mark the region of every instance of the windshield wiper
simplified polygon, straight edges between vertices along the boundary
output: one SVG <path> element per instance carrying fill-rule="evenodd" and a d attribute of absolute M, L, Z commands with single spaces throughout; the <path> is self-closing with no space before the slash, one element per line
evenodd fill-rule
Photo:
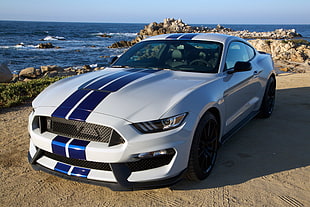
<path fill-rule="evenodd" d="M 164 70 L 173 70 L 169 68 L 155 67 L 145 67 L 143 68 L 151 69 Z"/>
<path fill-rule="evenodd" d="M 131 68 L 129 66 L 123 65 L 113 65 L 110 67 L 115 68 Z"/>

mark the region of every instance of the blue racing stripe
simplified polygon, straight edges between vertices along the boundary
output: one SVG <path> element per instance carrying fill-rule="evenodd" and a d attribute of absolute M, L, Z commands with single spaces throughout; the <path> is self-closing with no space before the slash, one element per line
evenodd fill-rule
<path fill-rule="evenodd" d="M 66 157 L 66 151 L 65 149 L 66 143 L 71 139 L 66 137 L 60 136 L 56 136 L 53 140 L 51 144 L 52 144 L 52 152 L 56 154 L 61 155 Z"/>
<path fill-rule="evenodd" d="M 69 157 L 72 158 L 86 160 L 86 152 L 85 154 L 86 147 L 90 142 L 91 141 L 78 140 L 74 139 L 69 145 L 68 148 L 69 153 Z"/>
<path fill-rule="evenodd" d="M 105 77 L 95 82 L 90 85 L 85 87 L 84 89 L 95 90 L 97 90 L 108 83 L 114 80 L 115 79 L 119 78 L 125 75 L 132 73 L 133 72 L 127 71 L 121 71 L 123 72 L 116 73 L 112 75 Z"/>
<path fill-rule="evenodd" d="M 165 38 L 168 39 L 176 39 L 183 35 L 183 33 L 178 33 L 180 34 L 174 34 L 170 35 L 167 37 Z"/>
<path fill-rule="evenodd" d="M 65 174 L 68 174 L 69 169 L 70 171 L 71 166 L 58 162 L 54 168 L 54 170 Z"/>
<path fill-rule="evenodd" d="M 191 33 L 193 34 L 186 34 L 180 37 L 179 39 L 182 40 L 190 40 L 199 34 Z"/>
<path fill-rule="evenodd" d="M 90 89 L 88 90 L 78 90 L 76 91 L 67 98 L 52 114 L 53 117 L 65 118 L 69 112 L 83 97 L 89 93 L 91 89 L 96 90 L 115 79 L 119 78 L 132 72 L 136 72 L 142 69 L 129 69 L 129 70 L 117 72 L 107 76 L 100 78 L 100 76 L 92 79 L 82 85 L 87 86 L 83 89 Z M 100 79 L 96 81 L 88 86 L 87 85 L 98 78 Z"/>
<path fill-rule="evenodd" d="M 152 73 L 158 72 L 158 70 L 146 70 L 144 71 L 138 72 L 121 78 L 109 84 L 102 88 L 99 88 L 100 91 L 93 91 L 89 96 L 84 99 L 72 113 L 69 117 L 70 121 L 71 120 L 85 121 L 89 115 L 97 106 L 103 99 L 107 97 L 110 93 L 109 92 L 115 92 L 131 82 L 137 79 Z M 110 91 L 108 92 L 104 92 L 106 91 Z"/>
<path fill-rule="evenodd" d="M 85 121 L 86 119 L 95 107 L 106 97 L 110 94 L 110 93 L 98 91 L 93 91 L 87 98 L 82 101 L 79 105 L 71 114 L 69 118 L 71 120 Z"/>
<path fill-rule="evenodd" d="M 81 177 L 82 177 L 86 178 L 88 175 L 90 171 L 90 169 L 82 168 L 78 167 L 74 167 L 70 175 Z"/>
<path fill-rule="evenodd" d="M 77 90 L 66 99 L 53 113 L 52 116 L 54 117 L 65 118 L 65 117 L 72 108 L 73 106 L 77 104 L 80 99 L 84 97 L 84 96 L 90 92 L 91 91 L 83 90 Z"/>
<path fill-rule="evenodd" d="M 126 85 L 135 80 L 142 77 L 154 72 L 158 72 L 155 70 L 145 70 L 147 71 L 143 71 L 135 73 L 132 74 L 121 78 L 113 82 L 101 89 L 99 90 L 110 91 L 108 92 L 113 92 L 117 91 Z"/>

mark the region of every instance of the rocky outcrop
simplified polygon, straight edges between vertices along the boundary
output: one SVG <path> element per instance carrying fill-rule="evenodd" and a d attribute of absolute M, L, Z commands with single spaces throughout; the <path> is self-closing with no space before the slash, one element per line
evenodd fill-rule
<path fill-rule="evenodd" d="M 283 30 L 285 29 L 276 29 L 276 30 L 268 32 L 249 32 L 248 30 L 238 31 L 233 31 L 225 33 L 224 34 L 241 37 L 241 38 L 248 39 L 290 39 L 298 37 L 302 37 L 301 35 L 297 33 L 295 29 Z"/>
<path fill-rule="evenodd" d="M 13 75 L 6 64 L 2 63 L 0 65 L 0 83 L 6 83 L 11 81 L 13 77 Z"/>
<path fill-rule="evenodd" d="M 56 65 L 48 65 L 44 66 L 41 66 L 39 70 L 33 67 L 26 68 L 20 71 L 20 72 L 14 79 L 14 81 L 26 81 L 30 79 L 35 79 L 44 77 L 49 76 L 47 77 L 64 76 L 70 76 L 77 75 L 85 73 L 104 69 L 104 67 L 97 67 L 93 68 L 88 65 L 72 67 L 64 68 L 61 67 Z"/>
<path fill-rule="evenodd" d="M 139 32 L 134 40 L 130 41 L 122 41 L 112 44 L 109 48 L 129 47 L 144 39 L 148 37 L 162 34 L 179 33 L 219 33 L 236 36 L 247 39 L 288 39 L 297 37 L 301 37 L 301 35 L 297 33 L 295 29 L 288 30 L 280 29 L 270 32 L 249 32 L 248 30 L 238 31 L 234 31 L 230 28 L 226 28 L 218 24 L 215 28 L 201 27 L 194 27 L 186 24 L 180 19 L 176 20 L 172 18 L 166 18 L 162 23 L 158 23 L 154 22 L 147 25 Z"/>
<path fill-rule="evenodd" d="M 159 34 L 181 33 L 196 33 L 219 32 L 217 33 L 223 32 L 221 33 L 232 31 L 231 29 L 222 27 L 223 26 L 219 25 L 215 28 L 212 29 L 207 27 L 193 27 L 184 23 L 181 19 L 176 20 L 172 18 L 168 18 L 163 20 L 165 21 L 161 23 L 158 23 L 154 22 L 147 25 L 143 28 L 145 29 L 140 30 L 140 31 L 135 39 L 131 41 L 120 41 L 112 44 L 109 48 L 114 48 L 129 47 L 133 45 L 150 36 L 161 35 Z"/>
<path fill-rule="evenodd" d="M 310 44 L 308 41 L 304 40 L 263 40 L 258 39 L 254 40 L 250 40 L 247 42 L 250 42 L 257 50 L 265 52 L 270 53 L 275 61 L 279 60 L 281 61 L 285 60 L 286 61 L 304 63 L 310 63 Z"/>

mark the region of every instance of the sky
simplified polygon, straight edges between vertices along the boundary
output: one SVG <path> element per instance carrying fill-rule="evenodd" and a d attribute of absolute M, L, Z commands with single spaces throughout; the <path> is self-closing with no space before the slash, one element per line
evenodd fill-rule
<path fill-rule="evenodd" d="M 116 23 L 140 23 L 161 22 L 166 18 L 182 19 L 186 24 L 310 24 L 310 0 L 176 0 L 155 0 L 151 1 L 143 0 L 54 0 L 50 1 L 44 0 L 0 0 L 0 20 L 44 21 L 69 22 L 93 22 Z"/>

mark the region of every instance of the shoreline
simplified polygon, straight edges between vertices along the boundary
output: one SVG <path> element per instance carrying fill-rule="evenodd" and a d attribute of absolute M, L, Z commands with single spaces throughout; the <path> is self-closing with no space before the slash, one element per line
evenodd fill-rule
<path fill-rule="evenodd" d="M 9 65 L 9 70 L 20 74 L 22 70 L 36 71 L 36 73 L 32 72 L 28 75 L 23 74 L 24 78 L 30 78 L 40 77 L 44 71 L 40 70 L 40 59 L 42 59 L 41 66 L 46 66 L 51 64 L 55 64 L 61 67 L 70 75 L 80 74 L 83 73 L 83 65 L 90 66 L 85 61 L 90 62 L 94 65 L 99 64 L 103 68 L 107 66 L 109 57 L 117 54 L 121 54 L 125 49 L 124 45 L 129 47 L 143 39 L 149 36 L 163 33 L 180 32 L 217 32 L 227 34 L 232 33 L 247 36 L 252 33 L 257 39 L 247 40 L 258 50 L 272 54 L 273 58 L 275 62 L 280 61 L 283 70 L 297 72 L 307 71 L 310 66 L 310 43 L 299 38 L 299 34 L 296 29 L 276 29 L 272 32 L 260 32 L 261 28 L 252 32 L 249 28 L 245 28 L 239 25 L 239 30 L 227 28 L 221 25 L 212 25 L 216 27 L 189 25 L 180 20 L 176 20 L 172 18 L 168 18 L 158 23 L 154 22 L 144 26 L 135 36 L 126 36 L 130 30 L 125 31 L 115 26 L 117 34 L 110 31 L 83 31 L 82 39 L 71 45 L 74 41 L 71 36 L 73 31 L 64 33 L 56 33 L 53 34 L 48 31 L 34 31 L 29 33 L 39 36 L 35 42 L 29 43 L 15 43 L 19 46 L 16 48 L 3 48 L 0 40 L 0 51 L 9 52 L 10 50 L 16 59 L 12 59 L 13 62 L 19 62 L 28 67 L 17 68 Z M 293 38 L 292 40 L 282 40 L 266 39 L 260 36 L 266 34 L 271 37 L 280 37 L 289 36 Z M 27 48 L 28 44 L 40 46 L 43 49 L 35 48 Z M 24 64 L 28 61 L 29 57 L 34 58 L 33 64 Z M 111 49 L 107 48 L 113 44 L 117 44 L 116 48 Z M 123 39 L 119 45 L 115 39 Z M 294 64 L 298 66 L 298 70 L 294 70 Z M 26 58 L 19 59 L 24 53 Z M 85 44 L 84 41 L 90 41 L 91 44 Z M 48 76 L 58 75 L 54 72 Z M 308 31 L 310 38 L 310 28 L 304 31 Z M 85 59 L 77 58 L 82 55 Z M 292 28 L 287 24 L 285 28 Z M 66 67 L 63 65 L 70 65 L 73 67 Z M 51 58 L 58 61 L 50 61 Z M 101 54 L 96 51 L 103 51 Z M 23 54 L 18 56 L 18 52 Z M 62 23 L 66 25 L 71 23 Z M 135 28 L 138 30 L 141 26 Z M 44 22 L 40 23 L 44 26 Z M 100 41 L 98 44 L 94 42 Z M 114 23 L 110 23 L 112 26 Z M 48 62 L 48 64 L 43 63 Z"/>

